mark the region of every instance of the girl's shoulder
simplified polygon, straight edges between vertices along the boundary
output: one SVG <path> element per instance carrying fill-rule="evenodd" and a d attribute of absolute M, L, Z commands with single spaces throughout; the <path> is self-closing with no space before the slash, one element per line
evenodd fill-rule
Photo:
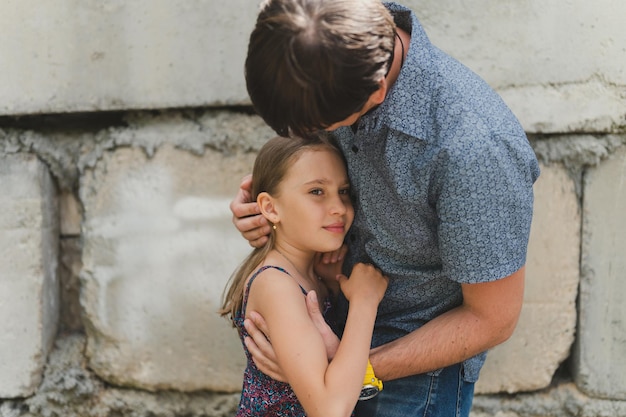
<path fill-rule="evenodd" d="M 263 292 L 268 291 L 285 289 L 286 290 L 300 288 L 298 289 L 303 290 L 291 274 L 284 268 L 280 266 L 271 264 L 267 264 L 259 267 L 255 270 L 247 280 L 244 295 L 246 299 L 254 286 L 255 291 L 259 291 Z"/>
<path fill-rule="evenodd" d="M 250 276 L 247 280 L 246 285 L 248 291 L 252 284 L 255 280 L 259 280 L 272 279 L 271 277 L 276 277 L 280 280 L 287 278 L 291 278 L 290 280 L 293 281 L 290 274 L 287 270 L 279 266 L 275 265 L 262 265 L 255 270 Z"/>
<path fill-rule="evenodd" d="M 249 304 L 254 311 L 287 307 L 291 304 L 287 301 L 298 299 L 296 303 L 301 303 L 306 292 L 290 274 L 285 268 L 272 264 L 268 264 L 259 267 L 255 271 L 248 279 L 244 292 L 244 312 Z"/>
<path fill-rule="evenodd" d="M 275 265 L 263 265 L 259 267 L 258 267 L 248 280 L 248 282 L 250 282 L 254 280 L 258 275 L 265 271 L 269 269 L 274 269 L 283 273 L 290 276 L 289 272 L 283 268 L 279 266 Z"/>

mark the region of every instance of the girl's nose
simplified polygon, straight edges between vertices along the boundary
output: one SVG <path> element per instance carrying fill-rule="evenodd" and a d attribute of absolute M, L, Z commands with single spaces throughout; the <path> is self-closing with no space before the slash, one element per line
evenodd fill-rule
<path fill-rule="evenodd" d="M 330 211 L 334 214 L 345 214 L 347 210 L 346 203 L 340 194 L 337 194 L 332 200 L 330 207 Z"/>

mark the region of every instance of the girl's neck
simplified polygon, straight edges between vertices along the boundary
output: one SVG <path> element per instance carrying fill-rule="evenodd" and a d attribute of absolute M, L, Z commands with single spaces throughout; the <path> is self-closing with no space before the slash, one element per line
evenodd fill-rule
<path fill-rule="evenodd" d="M 315 283 L 316 279 L 313 266 L 314 254 L 308 254 L 292 248 L 287 248 L 280 245 L 276 245 L 273 250 L 277 253 L 279 258 L 287 264 L 293 271 L 298 274 L 299 278 L 310 283 Z"/>

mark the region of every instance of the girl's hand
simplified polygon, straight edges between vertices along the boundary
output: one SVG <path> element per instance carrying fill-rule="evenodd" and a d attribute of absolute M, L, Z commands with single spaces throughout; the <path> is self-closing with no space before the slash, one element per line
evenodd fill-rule
<path fill-rule="evenodd" d="M 381 270 L 370 264 L 359 263 L 354 266 L 349 279 L 342 275 L 339 278 L 341 290 L 350 303 L 358 299 L 363 299 L 374 302 L 378 305 L 382 299 L 386 290 L 388 283 L 388 278 L 382 275 Z"/>
<path fill-rule="evenodd" d="M 306 298 L 307 309 L 310 317 L 322 337 L 326 351 L 327 357 L 330 362 L 333 359 L 339 346 L 340 340 L 324 320 L 315 291 L 309 291 Z"/>
<path fill-rule="evenodd" d="M 259 207 L 255 201 L 252 201 L 251 193 L 252 181 L 252 175 L 247 175 L 242 180 L 237 194 L 235 198 L 230 204 L 230 209 L 233 214 L 232 222 L 246 240 L 248 240 L 250 245 L 257 248 L 262 247 L 268 240 L 268 236 L 270 232 L 270 226 L 266 219 L 260 213 Z"/>
<path fill-rule="evenodd" d="M 332 252 L 316 254 L 314 268 L 316 273 L 326 285 L 331 292 L 336 296 L 339 291 L 339 283 L 336 277 L 342 273 L 343 261 L 348 250 L 347 245 L 342 245 L 342 247 Z"/>
<path fill-rule="evenodd" d="M 344 244 L 338 249 L 334 251 L 319 254 L 320 256 L 320 264 L 331 264 L 336 263 L 343 260 L 348 250 L 348 246 Z"/>

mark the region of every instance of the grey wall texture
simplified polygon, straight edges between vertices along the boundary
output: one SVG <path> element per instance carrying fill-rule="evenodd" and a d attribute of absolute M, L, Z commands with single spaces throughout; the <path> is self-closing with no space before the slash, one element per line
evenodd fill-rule
<path fill-rule="evenodd" d="M 248 36 L 257 13 L 257 1 L 173 0 L 139 1 L 9 0 L 0 3 L 0 150 L 0 394 L 0 417 L 35 416 L 231 416 L 238 401 L 244 358 L 236 332 L 216 312 L 226 279 L 250 249 L 233 227 L 228 206 L 245 174 L 249 173 L 257 150 L 273 134 L 250 109 L 242 71 Z M 488 80 L 520 118 L 541 164 L 542 174 L 535 187 L 535 211 L 529 247 L 525 301 L 518 327 L 510 340 L 491 351 L 476 388 L 473 417 L 626 416 L 626 260 L 626 41 L 622 20 L 626 5 L 616 0 L 506 3 L 490 0 L 437 2 L 408 0 L 403 3 L 415 10 L 432 41 Z"/>

